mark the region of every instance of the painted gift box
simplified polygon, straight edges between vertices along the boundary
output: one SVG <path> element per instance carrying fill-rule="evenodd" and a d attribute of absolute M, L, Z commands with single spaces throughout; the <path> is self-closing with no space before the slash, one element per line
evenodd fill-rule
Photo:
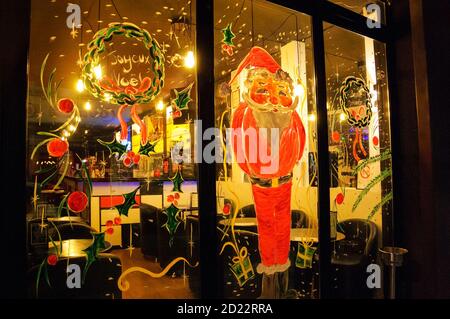
<path fill-rule="evenodd" d="M 296 260 L 296 267 L 301 268 L 312 268 L 312 262 L 314 254 L 317 249 L 316 247 L 309 246 L 299 242 L 298 246 L 298 250 Z"/>

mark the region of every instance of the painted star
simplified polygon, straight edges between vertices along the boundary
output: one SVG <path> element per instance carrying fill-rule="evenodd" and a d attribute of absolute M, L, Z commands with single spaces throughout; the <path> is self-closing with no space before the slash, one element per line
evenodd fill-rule
<path fill-rule="evenodd" d="M 73 27 L 70 33 L 70 34 L 74 40 L 78 35 L 78 30 L 77 30 L 74 28 Z"/>

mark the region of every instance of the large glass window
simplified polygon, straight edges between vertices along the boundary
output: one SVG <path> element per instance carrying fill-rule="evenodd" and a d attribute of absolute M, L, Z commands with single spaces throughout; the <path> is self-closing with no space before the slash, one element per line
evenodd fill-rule
<path fill-rule="evenodd" d="M 27 214 L 30 297 L 53 298 L 193 298 L 198 296 L 199 278 L 190 274 L 198 265 L 198 256 L 197 171 L 193 161 L 193 120 L 197 117 L 195 62 L 195 1 L 100 0 L 63 2 L 34 0 L 32 4 L 29 67 L 28 122 L 28 193 L 31 199 Z"/>
<path fill-rule="evenodd" d="M 222 134 L 220 139 L 225 150 L 222 163 L 217 165 L 217 197 L 220 262 L 223 280 L 223 295 L 227 298 L 310 298 L 316 294 L 318 287 L 316 250 L 318 241 L 317 204 L 317 168 L 315 92 L 311 29 L 311 17 L 262 1 L 215 1 L 215 71 L 216 97 L 215 106 L 216 124 Z"/>

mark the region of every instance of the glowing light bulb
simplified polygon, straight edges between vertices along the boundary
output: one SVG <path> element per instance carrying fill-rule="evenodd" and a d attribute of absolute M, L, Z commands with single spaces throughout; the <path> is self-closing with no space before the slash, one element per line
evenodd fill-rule
<path fill-rule="evenodd" d="M 161 100 L 157 103 L 156 108 L 158 111 L 163 111 L 164 108 L 164 104 L 162 100 Z"/>
<path fill-rule="evenodd" d="M 96 79 L 101 79 L 102 77 L 102 70 L 101 65 L 98 65 L 93 68 L 94 75 Z"/>
<path fill-rule="evenodd" d="M 84 91 L 85 87 L 83 82 L 80 78 L 77 82 L 76 87 L 77 91 L 81 93 L 82 92 Z"/>
<path fill-rule="evenodd" d="M 316 115 L 315 114 L 311 114 L 308 116 L 308 120 L 312 122 L 314 122 L 316 119 Z"/>
<path fill-rule="evenodd" d="M 346 120 L 346 115 L 343 113 L 341 113 L 340 116 L 340 121 L 342 122 Z"/>
<path fill-rule="evenodd" d="M 294 96 L 299 96 L 297 97 L 303 96 L 304 92 L 304 90 L 303 86 L 299 84 L 295 84 L 294 87 Z"/>
<path fill-rule="evenodd" d="M 193 68 L 195 65 L 195 60 L 194 53 L 191 51 L 189 51 L 186 56 L 185 59 L 184 63 L 185 67 L 189 68 Z"/>
<path fill-rule="evenodd" d="M 110 102 L 111 98 L 112 98 L 111 94 L 107 93 L 104 94 L 104 99 L 106 102 Z"/>
<path fill-rule="evenodd" d="M 92 108 L 91 103 L 90 102 L 86 102 L 84 106 L 84 108 L 86 111 L 90 111 Z"/>
<path fill-rule="evenodd" d="M 69 131 L 70 131 L 74 132 L 76 129 L 76 127 L 74 125 L 70 125 L 69 127 Z"/>

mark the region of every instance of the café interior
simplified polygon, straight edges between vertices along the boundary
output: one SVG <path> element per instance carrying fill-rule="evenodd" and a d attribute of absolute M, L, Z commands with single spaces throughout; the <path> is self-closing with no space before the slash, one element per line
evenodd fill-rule
<path fill-rule="evenodd" d="M 212 214 L 216 220 L 217 253 L 220 295 L 231 299 L 281 298 L 315 299 L 320 297 L 318 195 L 320 154 L 318 150 L 315 57 L 311 16 L 264 0 L 214 0 L 214 105 L 209 105 L 217 130 L 215 154 L 215 191 L 207 195 L 216 201 L 217 212 L 203 211 L 199 193 L 199 161 L 207 159 L 206 149 L 199 148 L 197 69 L 203 60 L 197 58 L 196 0 L 81 0 L 70 3 L 54 0 L 33 0 L 31 6 L 27 123 L 27 232 L 28 294 L 30 298 L 173 299 L 202 298 L 200 250 L 208 244 L 208 238 L 200 238 L 201 214 Z M 366 287 L 366 266 L 379 260 L 378 250 L 389 243 L 392 205 L 389 99 L 385 44 L 329 23 L 323 23 L 330 182 L 329 197 L 332 294 L 344 298 L 383 298 L 382 293 Z M 226 137 L 227 129 L 255 125 L 253 120 L 246 121 L 251 79 L 260 71 L 264 80 L 252 81 L 261 87 L 254 94 L 273 96 L 265 81 L 275 81 L 277 99 L 290 101 L 289 124 L 274 116 L 271 128 L 289 125 L 293 137 L 280 147 L 280 170 L 267 180 L 254 172 L 255 168 L 237 161 L 236 150 Z M 278 242 L 287 242 L 280 250 L 288 254 L 279 271 L 267 272 L 267 250 Z M 271 208 L 274 215 L 287 209 L 287 230 L 275 227 L 269 236 L 264 215 Z M 339 1 L 347 9 L 368 16 L 364 0 Z"/>

